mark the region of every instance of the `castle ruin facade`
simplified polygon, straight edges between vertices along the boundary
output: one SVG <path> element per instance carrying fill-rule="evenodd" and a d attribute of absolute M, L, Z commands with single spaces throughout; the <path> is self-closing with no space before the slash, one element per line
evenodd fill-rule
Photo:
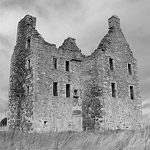
<path fill-rule="evenodd" d="M 141 107 L 141 100 L 139 88 L 139 83 L 137 69 L 137 63 L 120 27 L 120 20 L 116 15 L 108 19 L 109 30 L 93 53 L 88 56 L 83 55 L 81 51 L 77 46 L 74 38 L 67 38 L 58 49 L 55 44 L 52 44 L 46 42 L 36 29 L 36 18 L 29 15 L 27 15 L 18 23 L 17 38 L 16 44 L 11 59 L 9 91 L 9 104 L 8 123 L 10 129 L 17 128 L 24 130 L 51 131 L 81 131 L 89 129 L 107 130 L 108 129 L 139 129 L 142 124 L 141 118 L 142 114 Z"/>

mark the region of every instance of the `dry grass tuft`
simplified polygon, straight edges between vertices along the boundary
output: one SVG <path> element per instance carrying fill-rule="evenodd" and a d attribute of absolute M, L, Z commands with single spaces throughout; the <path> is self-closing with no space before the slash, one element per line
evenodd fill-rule
<path fill-rule="evenodd" d="M 35 132 L 31 133 L 15 131 L 1 131 L 0 136 L 0 150 L 136 150 L 150 150 L 150 134 L 148 129 L 144 129 L 146 130 L 134 131 L 118 131 L 96 132 L 58 132 L 60 133 L 50 132 L 41 133 Z"/>

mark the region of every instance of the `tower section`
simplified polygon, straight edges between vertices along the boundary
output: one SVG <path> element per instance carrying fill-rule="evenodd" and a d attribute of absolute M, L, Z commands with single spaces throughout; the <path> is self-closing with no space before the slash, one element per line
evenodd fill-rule
<path fill-rule="evenodd" d="M 82 64 L 83 86 L 84 86 L 83 95 L 82 109 L 83 115 L 83 130 L 91 129 L 104 130 L 110 129 L 114 130 L 119 129 L 137 129 L 141 128 L 142 124 L 141 117 L 142 117 L 141 104 L 141 99 L 139 87 L 138 72 L 137 66 L 137 62 L 133 55 L 133 53 L 130 48 L 121 29 L 120 24 L 120 20 L 117 16 L 113 16 L 108 19 L 109 30 L 108 32 L 101 41 L 96 50 L 89 56 L 85 57 Z"/>
<path fill-rule="evenodd" d="M 105 111 L 104 124 L 105 122 L 105 129 L 109 128 L 110 129 L 137 129 L 141 127 L 141 99 L 139 87 L 138 72 L 137 66 L 137 62 L 133 55 L 133 53 L 130 48 L 120 27 L 120 19 L 116 16 L 112 16 L 112 17 L 108 19 L 109 29 L 108 34 L 103 38 L 98 47 L 96 51 L 99 53 L 99 60 L 101 60 L 101 67 L 97 68 L 102 75 L 101 77 L 102 79 L 103 95 Z"/>
<path fill-rule="evenodd" d="M 33 82 L 32 84 L 33 78 L 33 70 L 32 65 L 33 61 L 32 56 L 32 44 L 33 46 L 32 39 L 32 34 L 35 29 L 36 22 L 36 18 L 35 18 L 31 16 L 27 15 L 18 23 L 17 36 L 16 45 L 14 49 L 14 51 L 11 57 L 10 77 L 9 84 L 9 101 L 8 108 L 9 106 L 8 121 L 9 127 L 10 129 L 14 128 L 25 129 L 30 129 L 32 125 L 32 121 L 33 107 L 32 101 L 33 93 L 32 95 L 33 89 Z"/>

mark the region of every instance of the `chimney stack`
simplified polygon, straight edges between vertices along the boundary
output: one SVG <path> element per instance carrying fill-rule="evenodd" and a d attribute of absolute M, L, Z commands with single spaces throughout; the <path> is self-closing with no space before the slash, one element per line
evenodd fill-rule
<path fill-rule="evenodd" d="M 118 16 L 114 15 L 112 16 L 108 19 L 108 21 L 109 29 L 113 28 L 118 29 L 120 29 L 120 20 Z"/>

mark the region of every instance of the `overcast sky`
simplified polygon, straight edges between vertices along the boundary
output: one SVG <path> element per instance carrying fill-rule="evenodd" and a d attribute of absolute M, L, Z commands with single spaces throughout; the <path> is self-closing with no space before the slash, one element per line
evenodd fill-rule
<path fill-rule="evenodd" d="M 141 92 L 143 103 L 143 112 L 146 118 L 150 118 L 150 59 L 150 21 L 149 17 L 150 11 L 150 0 L 0 0 L 0 65 L 0 110 L 0 118 L 4 117 L 4 111 L 7 107 L 8 96 L 9 76 L 10 60 L 16 40 L 17 24 L 27 13 L 37 18 L 37 27 L 38 32 L 42 35 L 47 42 L 55 44 L 59 47 L 67 37 L 71 37 L 75 38 L 78 46 L 84 54 L 89 54 L 94 51 L 97 47 L 101 40 L 108 31 L 108 18 L 115 14 L 120 17 L 121 23 L 121 27 L 123 31 L 133 53 L 138 62 L 140 85 Z"/>

